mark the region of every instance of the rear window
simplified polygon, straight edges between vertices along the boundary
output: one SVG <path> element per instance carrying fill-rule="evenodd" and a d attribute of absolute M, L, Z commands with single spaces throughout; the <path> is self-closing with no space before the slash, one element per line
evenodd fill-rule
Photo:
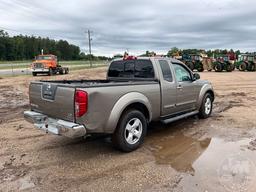
<path fill-rule="evenodd" d="M 168 62 L 164 60 L 160 60 L 159 62 L 161 69 L 163 77 L 166 81 L 172 82 L 172 75 L 169 64 Z"/>
<path fill-rule="evenodd" d="M 129 78 L 154 78 L 154 71 L 153 66 L 150 60 L 129 60 L 127 61 L 116 61 L 112 62 L 109 68 L 108 77 L 112 77 Z"/>

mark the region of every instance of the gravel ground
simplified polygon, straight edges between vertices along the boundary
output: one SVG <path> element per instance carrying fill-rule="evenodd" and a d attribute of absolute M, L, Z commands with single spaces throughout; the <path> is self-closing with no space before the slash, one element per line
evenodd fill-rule
<path fill-rule="evenodd" d="M 216 98 L 212 116 L 205 120 L 200 120 L 196 117 L 189 118 L 167 125 L 156 123 L 151 124 L 144 144 L 141 148 L 134 152 L 126 154 L 113 149 L 109 137 L 92 137 L 85 139 L 72 139 L 46 134 L 36 129 L 30 124 L 24 121 L 22 115 L 23 111 L 29 108 L 28 97 L 28 90 L 29 82 L 33 80 L 50 79 L 89 79 L 104 78 L 106 74 L 106 68 L 97 68 L 95 69 L 75 71 L 68 75 L 51 77 L 43 76 L 34 77 L 26 76 L 0 78 L 0 191 L 124 191 L 238 191 L 255 191 L 256 167 L 254 163 L 256 159 L 255 151 L 256 147 L 256 73 L 244 72 L 221 73 L 209 72 L 201 72 L 201 78 L 211 80 L 216 92 Z"/>

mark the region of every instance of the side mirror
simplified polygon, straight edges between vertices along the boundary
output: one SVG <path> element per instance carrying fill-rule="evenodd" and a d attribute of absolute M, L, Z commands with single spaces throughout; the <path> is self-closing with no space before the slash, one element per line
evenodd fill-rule
<path fill-rule="evenodd" d="M 193 76 L 194 81 L 196 81 L 196 80 L 200 79 L 200 75 L 198 73 L 194 73 Z"/>

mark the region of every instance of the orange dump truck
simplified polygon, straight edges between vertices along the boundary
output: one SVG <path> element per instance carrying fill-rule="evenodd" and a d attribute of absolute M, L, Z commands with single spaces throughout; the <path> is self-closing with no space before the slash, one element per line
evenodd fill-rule
<path fill-rule="evenodd" d="M 50 76 L 56 74 L 68 74 L 69 72 L 69 68 L 65 67 L 62 67 L 62 66 L 58 64 L 57 56 L 48 54 L 50 55 L 38 55 L 33 62 L 31 66 L 31 68 L 33 76 L 37 76 L 35 75 L 44 73 L 50 75 Z"/>

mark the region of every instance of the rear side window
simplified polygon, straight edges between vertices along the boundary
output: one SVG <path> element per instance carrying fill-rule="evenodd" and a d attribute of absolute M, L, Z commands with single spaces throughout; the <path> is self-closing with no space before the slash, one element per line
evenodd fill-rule
<path fill-rule="evenodd" d="M 153 66 L 150 60 L 129 60 L 127 61 L 115 61 L 111 63 L 109 68 L 108 77 L 112 77 L 129 78 L 154 78 L 154 71 Z"/>
<path fill-rule="evenodd" d="M 137 60 L 135 65 L 135 70 L 134 77 L 137 78 L 154 78 L 154 71 L 151 61 L 147 60 Z"/>
<path fill-rule="evenodd" d="M 172 75 L 169 64 L 166 60 L 160 60 L 159 62 L 161 69 L 164 80 L 171 82 L 172 82 L 173 78 L 172 79 Z"/>

